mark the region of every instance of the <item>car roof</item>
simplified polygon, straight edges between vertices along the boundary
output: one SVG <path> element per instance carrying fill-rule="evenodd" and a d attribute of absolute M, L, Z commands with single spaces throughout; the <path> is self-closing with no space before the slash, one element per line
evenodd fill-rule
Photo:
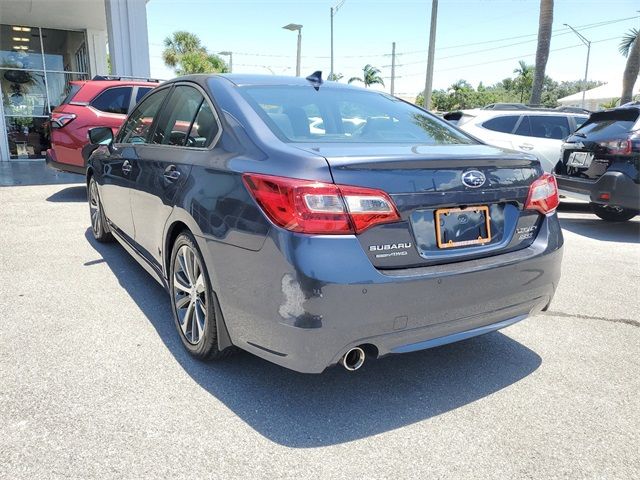
<path fill-rule="evenodd" d="M 280 75 L 246 74 L 195 74 L 173 78 L 166 83 L 182 81 L 193 81 L 197 83 L 201 83 L 209 78 L 215 77 L 224 79 L 236 86 L 242 87 L 247 86 L 307 86 L 312 85 L 310 81 L 303 77 L 288 76 Z M 358 90 L 365 90 L 360 87 L 338 82 L 324 80 L 320 88 L 346 88 Z M 377 92 L 381 94 L 386 92 Z"/>
<path fill-rule="evenodd" d="M 73 98 L 73 102 L 88 102 L 94 99 L 99 94 L 108 88 L 119 87 L 140 86 L 154 88 L 161 84 L 157 82 L 142 81 L 140 80 L 85 80 L 83 81 L 71 81 L 70 84 L 77 85 L 81 87 Z"/>

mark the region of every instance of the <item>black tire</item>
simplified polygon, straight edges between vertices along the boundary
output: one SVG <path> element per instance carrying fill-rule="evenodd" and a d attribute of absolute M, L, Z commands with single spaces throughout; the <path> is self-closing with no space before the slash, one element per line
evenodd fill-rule
<path fill-rule="evenodd" d="M 216 296 L 212 294 L 211 284 L 203 257 L 192 234 L 186 230 L 177 236 L 172 249 L 169 272 L 169 288 L 173 317 L 179 335 L 183 344 L 190 354 L 199 359 L 220 359 L 226 357 L 232 351 L 228 349 L 220 351 L 218 347 L 218 334 L 216 324 Z M 191 281 L 184 268 L 184 256 L 179 261 L 178 256 L 184 253 L 183 247 L 192 252 L 199 264 L 198 268 L 194 268 L 191 275 L 196 277 L 195 282 Z M 203 330 L 199 321 L 198 312 L 206 313 Z M 189 321 L 187 317 L 187 310 L 193 307 L 190 330 L 188 327 Z M 178 283 L 185 287 L 192 287 L 190 295 L 184 288 L 177 288 Z M 201 273 L 203 284 L 199 293 L 198 280 Z M 186 304 L 179 308 L 179 302 L 188 302 Z"/>
<path fill-rule="evenodd" d="M 114 240 L 107 223 L 101 203 L 97 187 L 97 183 L 93 175 L 90 179 L 87 191 L 87 194 L 90 211 L 91 228 L 94 238 L 99 242 L 104 243 L 108 243 Z"/>
<path fill-rule="evenodd" d="M 621 222 L 630 220 L 638 214 L 638 212 L 634 210 L 617 207 L 608 206 L 592 203 L 590 205 L 593 212 L 597 216 L 603 220 L 611 222 Z"/>

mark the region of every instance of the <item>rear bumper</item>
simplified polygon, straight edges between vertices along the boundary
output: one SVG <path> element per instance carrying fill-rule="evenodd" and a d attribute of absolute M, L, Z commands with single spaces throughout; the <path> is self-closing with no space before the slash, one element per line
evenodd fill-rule
<path fill-rule="evenodd" d="M 627 175 L 621 172 L 614 172 L 610 171 L 605 173 L 597 180 L 589 180 L 557 175 L 557 178 L 560 194 L 570 197 L 574 197 L 594 203 L 605 205 L 615 206 L 637 210 L 640 210 L 640 184 L 636 183 Z M 607 200 L 600 198 L 604 194 L 609 194 L 609 199 Z"/>
<path fill-rule="evenodd" d="M 56 155 L 54 149 L 48 149 L 45 156 L 45 162 L 48 167 L 56 170 L 70 173 L 74 173 L 82 175 L 86 175 L 86 167 L 68 164 L 57 161 Z"/>
<path fill-rule="evenodd" d="M 351 236 L 311 238 L 274 230 L 259 252 L 244 251 L 235 253 L 236 247 L 200 238 L 213 285 L 218 295 L 228 331 L 234 344 L 272 362 L 304 373 L 318 373 L 337 362 L 350 347 L 366 344 L 375 347 L 379 356 L 418 350 L 456 341 L 502 328 L 541 310 L 550 303 L 559 280 L 563 240 L 556 214 L 543 219 L 536 242 L 524 249 L 496 256 L 450 264 L 402 270 L 381 271 L 374 268 L 356 238 Z"/>

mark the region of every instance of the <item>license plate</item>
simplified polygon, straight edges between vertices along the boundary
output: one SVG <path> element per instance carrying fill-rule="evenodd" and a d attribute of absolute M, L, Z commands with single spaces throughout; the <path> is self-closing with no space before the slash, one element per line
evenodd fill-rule
<path fill-rule="evenodd" d="M 589 152 L 572 152 L 569 156 L 567 163 L 567 166 L 576 167 L 589 167 L 593 158 L 593 154 Z"/>
<path fill-rule="evenodd" d="M 491 239 L 490 219 L 488 206 L 470 206 L 463 208 L 462 207 L 437 209 L 435 213 L 436 236 L 438 248 L 442 249 L 476 245 L 483 245 L 489 243 Z"/>

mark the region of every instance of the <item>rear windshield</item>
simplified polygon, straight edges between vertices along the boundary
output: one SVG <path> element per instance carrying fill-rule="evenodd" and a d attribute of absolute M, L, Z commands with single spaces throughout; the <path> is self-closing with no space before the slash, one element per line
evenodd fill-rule
<path fill-rule="evenodd" d="M 639 116 L 639 111 L 635 109 L 620 109 L 607 112 L 597 112 L 591 115 L 588 121 L 583 124 L 576 132 L 577 133 L 586 136 L 595 141 L 605 138 L 612 138 L 626 134 L 632 130 Z"/>
<path fill-rule="evenodd" d="M 418 108 L 383 93 L 354 90 L 343 88 L 321 88 L 317 91 L 311 86 L 296 87 L 288 86 L 242 87 L 243 95 L 274 133 L 285 141 L 299 143 L 321 142 L 356 143 L 417 143 L 438 145 L 443 144 L 471 144 L 477 143 L 445 122 L 430 115 Z"/>

